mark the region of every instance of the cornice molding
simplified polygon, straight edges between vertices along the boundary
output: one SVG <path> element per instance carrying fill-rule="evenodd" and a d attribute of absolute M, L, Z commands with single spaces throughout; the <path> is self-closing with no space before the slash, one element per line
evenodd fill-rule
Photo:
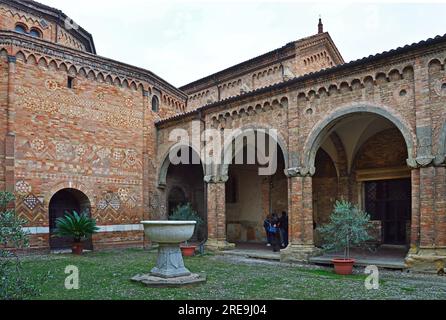
<path fill-rule="evenodd" d="M 187 99 L 186 94 L 157 76 L 150 71 L 126 64 L 107 58 L 74 49 L 42 40 L 32 38 L 9 31 L 0 31 L 0 47 L 7 49 L 12 46 L 18 48 L 18 50 L 23 49 L 38 53 L 68 62 L 81 67 L 87 67 L 102 72 L 111 73 L 124 78 L 133 79 L 149 83 L 155 87 L 160 88 L 174 96 Z"/>
<path fill-rule="evenodd" d="M 37 16 L 56 23 L 59 27 L 63 27 L 68 16 L 60 10 L 40 3 L 35 1 L 6 0 L 5 0 L 0 0 L 0 4 L 3 4 L 8 7 L 16 9 L 31 15 Z M 93 38 L 91 34 L 80 26 L 75 30 L 69 30 L 65 29 L 65 31 L 82 43 L 92 54 L 96 54 L 95 44 Z"/>

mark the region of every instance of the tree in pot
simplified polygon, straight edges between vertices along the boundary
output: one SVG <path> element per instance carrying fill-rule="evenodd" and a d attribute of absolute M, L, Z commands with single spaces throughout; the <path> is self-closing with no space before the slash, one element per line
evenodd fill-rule
<path fill-rule="evenodd" d="M 179 205 L 172 213 L 169 218 L 169 220 L 176 221 L 196 221 L 196 230 L 204 223 L 203 219 L 199 216 L 197 212 L 193 209 L 191 204 L 188 203 L 183 205 Z M 183 256 L 194 256 L 197 246 L 191 245 L 186 241 L 183 245 L 180 246 L 183 254 Z"/>
<path fill-rule="evenodd" d="M 331 215 L 329 223 L 319 228 L 318 229 L 324 243 L 323 248 L 328 251 L 333 251 L 337 252 L 343 249 L 344 253 L 344 258 L 333 259 L 332 261 L 335 267 L 335 273 L 342 275 L 350 275 L 353 271 L 353 266 L 356 261 L 350 258 L 350 249 L 353 247 L 359 247 L 363 245 L 368 241 L 372 239 L 368 232 L 370 225 L 370 215 L 360 209 L 348 201 L 343 200 L 336 202 L 333 213 Z"/>
<path fill-rule="evenodd" d="M 71 214 L 67 212 L 65 216 L 57 219 L 56 226 L 55 235 L 59 237 L 69 237 L 74 239 L 72 250 L 73 254 L 81 255 L 83 251 L 83 240 L 87 239 L 99 230 L 94 219 L 90 218 L 86 212 L 79 214 L 75 211 Z"/>

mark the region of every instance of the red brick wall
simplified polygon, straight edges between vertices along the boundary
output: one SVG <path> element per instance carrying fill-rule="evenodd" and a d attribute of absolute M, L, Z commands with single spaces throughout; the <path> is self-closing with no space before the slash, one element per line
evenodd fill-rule
<path fill-rule="evenodd" d="M 6 51 L 0 50 L 0 113 L 0 188 L 3 190 L 5 187 L 5 164 L 4 160 L 5 150 L 6 124 L 7 97 L 8 93 L 8 71 L 9 69 L 8 64 L 7 55 Z"/>
<path fill-rule="evenodd" d="M 364 143 L 364 144 L 360 149 L 356 158 L 355 165 L 355 169 L 369 169 L 380 168 L 403 167 L 407 166 L 406 161 L 408 157 L 406 144 L 400 132 L 395 128 L 388 129 L 377 134 Z"/>
<path fill-rule="evenodd" d="M 93 236 L 94 250 L 106 249 L 126 248 L 131 247 L 143 247 L 143 242 L 144 236 L 142 232 L 136 231 L 129 232 L 116 232 L 100 233 Z"/>
<path fill-rule="evenodd" d="M 153 84 L 144 82 L 137 86 L 134 82 L 117 78 L 113 82 L 114 75 L 104 76 L 79 65 L 71 66 L 68 61 L 62 62 L 49 56 L 42 58 L 27 51 L 14 47 L 9 54 L 18 58 L 11 72 L 10 91 L 8 87 L 8 66 L 5 49 L 0 49 L 0 85 L 0 105 L 4 107 L 0 113 L 0 124 L 4 134 L 0 139 L 1 155 L 8 151 L 11 157 L 6 175 L 3 156 L 0 160 L 1 168 L 0 184 L 4 185 L 5 177 L 7 181 L 6 188 L 17 193 L 16 209 L 19 215 L 28 221 L 28 227 L 49 227 L 48 211 L 51 197 L 63 188 L 77 188 L 89 198 L 93 215 L 99 225 L 137 224 L 143 219 L 147 219 L 155 202 L 152 196 L 156 187 L 157 164 L 155 158 L 157 151 L 155 121 L 161 117 L 170 116 L 178 112 L 170 94 L 153 90 Z M 150 94 L 160 94 L 160 111 L 156 113 L 151 111 Z M 7 137 L 9 142 L 5 148 L 7 110 L 10 110 L 11 130 L 16 136 Z M 68 76 L 74 76 L 74 88 L 67 88 Z M 38 240 L 39 236 L 32 236 L 37 241 L 31 246 L 42 246 L 42 240 Z M 8 90 L 11 98 L 9 106 L 7 104 Z M 71 51 L 74 56 L 82 53 Z M 184 98 L 176 97 L 178 101 Z"/>
<path fill-rule="evenodd" d="M 68 32 L 61 26 L 57 27 L 57 25 L 51 21 L 47 20 L 48 27 L 44 29 L 40 23 L 42 17 L 10 7 L 0 4 L 0 30 L 7 30 L 14 31 L 17 24 L 23 25 L 28 33 L 33 28 L 37 29 L 41 34 L 44 41 L 56 42 L 62 45 L 72 48 L 85 51 L 85 46 Z"/>
<path fill-rule="evenodd" d="M 336 200 L 338 199 L 338 181 L 336 169 L 331 158 L 329 156 L 323 149 L 320 149 L 316 158 L 316 173 L 313 179 L 313 201 L 315 214 L 313 215 L 318 226 L 329 222 L 329 218 Z"/>
<path fill-rule="evenodd" d="M 35 64 L 32 58 L 26 62 L 18 58 L 16 66 L 15 108 L 16 110 L 14 127 L 16 134 L 15 174 L 16 182 L 29 185 L 29 190 L 21 195 L 17 204 L 20 213 L 30 220 L 33 225 L 46 226 L 48 222 L 46 210 L 53 192 L 62 187 L 66 187 L 71 182 L 76 183 L 89 198 L 93 206 L 93 215 L 100 225 L 139 223 L 142 217 L 142 157 L 143 141 L 142 137 L 143 125 L 142 121 L 143 103 L 142 92 L 100 83 L 82 76 L 76 77 L 74 90 L 67 88 L 67 73 L 62 70 L 58 70 Z M 29 196 L 46 199 L 44 203 L 33 210 L 29 210 L 24 197 Z M 112 200 L 117 203 L 111 205 Z"/>

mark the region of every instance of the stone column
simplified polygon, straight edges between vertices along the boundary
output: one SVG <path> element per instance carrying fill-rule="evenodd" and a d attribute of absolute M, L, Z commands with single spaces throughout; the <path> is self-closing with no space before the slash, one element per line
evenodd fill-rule
<path fill-rule="evenodd" d="M 288 247 L 281 252 L 281 260 L 285 262 L 293 261 L 302 262 L 307 262 L 312 257 L 321 254 L 321 250 L 314 246 L 314 235 L 313 229 L 314 225 L 313 212 L 313 201 L 312 178 L 311 174 L 300 169 L 288 169 L 289 198 L 289 237 L 290 243 Z"/>
<path fill-rule="evenodd" d="M 225 184 L 229 178 L 227 177 L 205 176 L 207 199 L 207 212 L 208 234 L 208 238 L 206 243 L 206 247 L 208 250 L 215 251 L 230 249 L 236 246 L 227 242 L 226 233 L 226 209 L 225 204 L 226 200 L 225 193 Z"/>

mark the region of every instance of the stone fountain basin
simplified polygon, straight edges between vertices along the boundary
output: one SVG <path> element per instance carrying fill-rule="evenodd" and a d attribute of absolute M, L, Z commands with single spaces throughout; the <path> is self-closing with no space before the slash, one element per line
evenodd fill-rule
<path fill-rule="evenodd" d="M 145 234 L 147 235 L 152 242 L 163 244 L 178 244 L 189 240 L 193 236 L 196 225 L 196 221 L 142 221 L 141 223 L 144 227 Z"/>

